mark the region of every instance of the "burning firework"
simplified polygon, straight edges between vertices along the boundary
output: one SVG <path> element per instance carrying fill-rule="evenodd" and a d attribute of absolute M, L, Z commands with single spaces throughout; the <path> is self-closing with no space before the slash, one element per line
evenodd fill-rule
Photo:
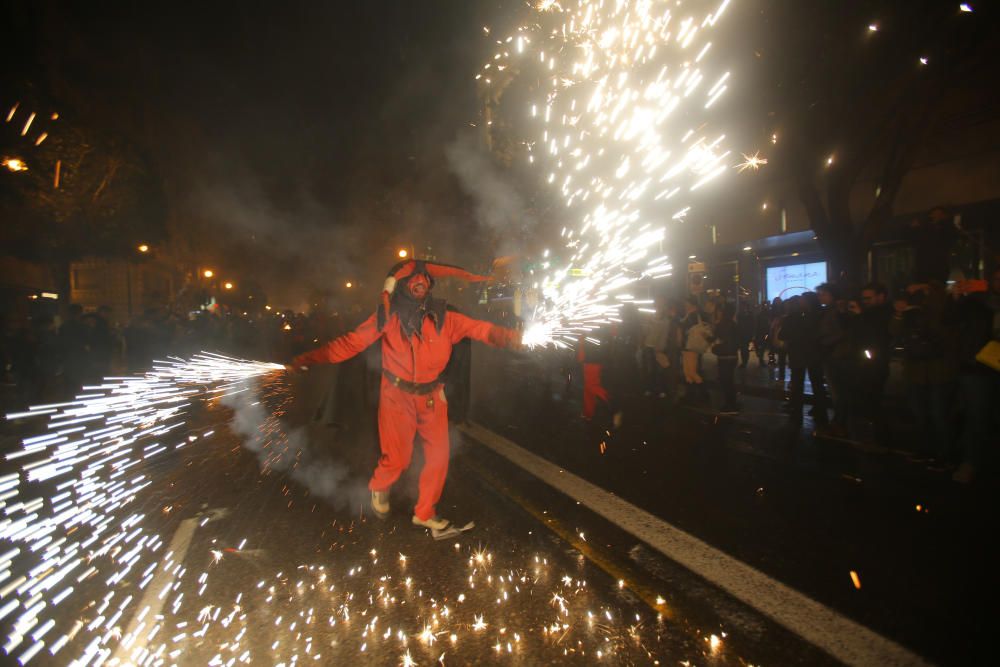
<path fill-rule="evenodd" d="M 686 3 L 662 0 L 603 2 L 596 0 L 543 1 L 535 5 L 534 21 L 519 27 L 513 34 L 497 41 L 497 52 L 478 76 L 486 85 L 500 87 L 512 79 L 541 80 L 529 109 L 531 136 L 525 140 L 529 159 L 559 191 L 579 225 L 562 229 L 566 263 L 552 268 L 539 286 L 544 298 L 531 316 L 524 340 L 529 346 L 552 342 L 560 346 L 574 345 L 580 335 L 617 319 L 620 306 L 637 300 L 622 291 L 638 279 L 667 277 L 673 269 L 668 256 L 661 251 L 666 235 L 665 219 L 682 219 L 690 209 L 685 196 L 727 171 L 724 135 L 711 130 L 705 114 L 727 90 L 728 71 L 717 76 L 707 71 L 712 43 L 709 39 L 729 0 L 688 10 Z"/>

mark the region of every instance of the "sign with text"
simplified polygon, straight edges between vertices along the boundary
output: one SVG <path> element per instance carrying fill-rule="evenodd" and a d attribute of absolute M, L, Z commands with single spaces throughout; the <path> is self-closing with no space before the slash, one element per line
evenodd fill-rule
<path fill-rule="evenodd" d="M 817 286 L 827 280 L 827 262 L 815 262 L 809 263 L 766 268 L 767 299 L 772 300 L 776 297 L 784 299 L 810 291 L 814 291 Z"/>

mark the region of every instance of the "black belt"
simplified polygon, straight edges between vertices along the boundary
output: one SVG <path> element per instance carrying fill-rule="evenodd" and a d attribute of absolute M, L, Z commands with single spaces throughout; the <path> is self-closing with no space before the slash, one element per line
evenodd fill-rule
<path fill-rule="evenodd" d="M 431 393 L 440 383 L 439 379 L 426 383 L 415 383 L 404 380 L 396 376 L 383 368 L 383 374 L 389 381 L 393 385 L 405 392 L 418 395 L 425 395 Z"/>

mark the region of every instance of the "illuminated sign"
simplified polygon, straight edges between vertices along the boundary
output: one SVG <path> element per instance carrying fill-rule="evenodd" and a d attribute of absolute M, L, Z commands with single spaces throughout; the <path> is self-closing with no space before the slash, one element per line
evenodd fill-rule
<path fill-rule="evenodd" d="M 776 297 L 784 299 L 810 291 L 814 291 L 818 285 L 827 281 L 827 262 L 815 262 L 809 263 L 766 268 L 767 299 L 772 300 Z"/>

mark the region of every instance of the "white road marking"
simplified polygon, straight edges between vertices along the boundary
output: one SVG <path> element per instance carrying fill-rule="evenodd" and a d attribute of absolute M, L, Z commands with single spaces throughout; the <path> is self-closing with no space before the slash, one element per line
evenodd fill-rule
<path fill-rule="evenodd" d="M 666 556 L 717 586 L 835 658 L 849 665 L 925 665 L 930 664 L 915 653 L 736 559 L 607 491 L 561 468 L 478 424 L 473 423 L 459 428 L 474 439 L 649 545 Z"/>
<path fill-rule="evenodd" d="M 181 521 L 170 542 L 164 555 L 170 559 L 159 564 L 153 578 L 147 586 L 144 594 L 128 627 L 122 636 L 123 640 L 118 646 L 110 662 L 115 665 L 114 659 L 118 660 L 117 664 L 131 664 L 131 657 L 145 645 L 145 637 L 135 636 L 141 625 L 143 634 L 148 633 L 155 622 L 155 618 L 159 615 L 168 596 L 163 593 L 173 585 L 178 568 L 172 565 L 183 563 L 195 532 L 199 525 L 208 520 L 223 518 L 228 513 L 225 508 L 209 509 L 195 516 Z M 128 646 L 125 645 L 125 638 L 129 638 Z"/>

